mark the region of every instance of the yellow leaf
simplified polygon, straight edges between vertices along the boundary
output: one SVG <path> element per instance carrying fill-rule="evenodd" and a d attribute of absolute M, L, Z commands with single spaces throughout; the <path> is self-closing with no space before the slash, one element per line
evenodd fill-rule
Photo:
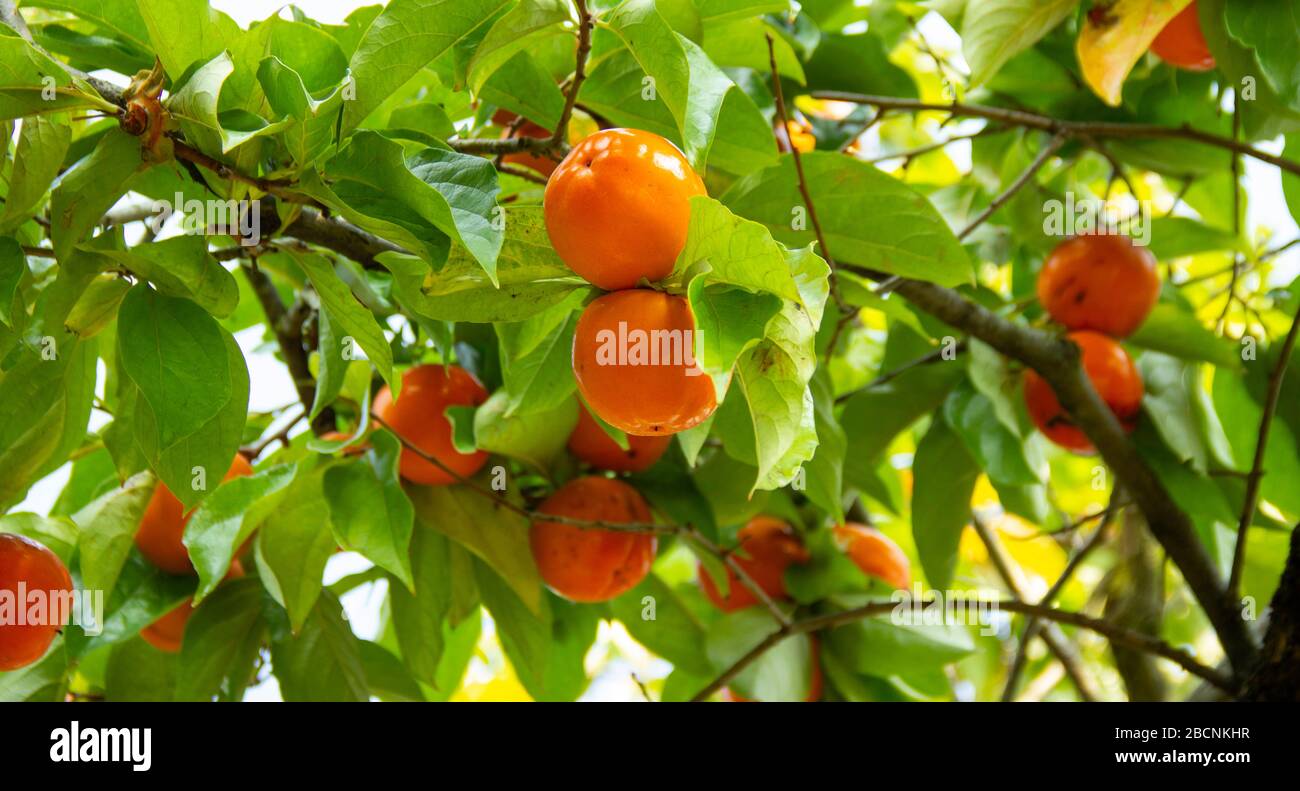
<path fill-rule="evenodd" d="M 1131 69 L 1148 49 L 1153 40 L 1171 19 L 1190 4 L 1191 0 L 1117 0 L 1109 4 L 1097 2 L 1084 18 L 1076 46 L 1078 57 L 1085 79 L 1094 92 L 1110 106 L 1119 106 L 1121 98 L 1123 83 Z"/>

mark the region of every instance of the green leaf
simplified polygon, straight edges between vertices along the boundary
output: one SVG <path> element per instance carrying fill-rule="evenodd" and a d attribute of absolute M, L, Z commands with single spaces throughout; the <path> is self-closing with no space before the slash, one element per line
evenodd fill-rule
<path fill-rule="evenodd" d="M 571 400 L 576 385 L 572 372 L 573 337 L 585 293 L 574 293 L 560 304 L 520 322 L 496 324 L 505 393 L 509 396 L 505 415 L 526 414 L 553 410 Z"/>
<path fill-rule="evenodd" d="M 812 674 L 812 649 L 809 635 L 799 634 L 782 640 L 753 662 L 729 683 L 728 687 L 748 700 L 770 702 L 799 702 L 809 699 Z M 712 626 L 707 637 L 708 655 L 716 671 L 726 669 L 778 628 L 769 614 L 759 608 L 749 608 L 725 616 Z"/>
<path fill-rule="evenodd" d="M 1137 363 L 1145 391 L 1142 407 L 1180 463 L 1190 463 L 1194 470 L 1204 474 L 1207 466 L 1208 453 L 1199 428 L 1198 417 L 1192 406 L 1193 393 L 1200 388 L 1199 366 L 1189 365 L 1173 357 L 1155 352 L 1141 354 Z"/>
<path fill-rule="evenodd" d="M 1246 252 L 1246 245 L 1239 235 L 1212 226 L 1191 218 L 1183 217 L 1156 217 L 1150 221 L 1150 251 L 1159 260 L 1163 261 L 1179 257 L 1220 250 Z"/>
<path fill-rule="evenodd" d="M 459 247 L 454 249 L 441 269 L 431 272 L 426 264 L 412 256 L 385 252 L 377 258 L 394 273 L 394 290 L 398 300 L 418 314 L 429 318 L 449 321 L 512 322 L 528 318 L 566 299 L 576 291 L 590 292 L 592 288 L 561 261 L 549 242 L 541 207 L 515 207 L 506 212 L 505 236 L 497 263 L 497 287 L 467 251 Z"/>
<path fill-rule="evenodd" d="M 864 34 L 845 35 L 823 32 L 805 68 L 808 90 L 835 90 L 910 98 L 918 98 L 918 88 L 909 73 L 890 61 L 887 46 L 873 29 Z"/>
<path fill-rule="evenodd" d="M 969 384 L 963 383 L 950 393 L 944 404 L 944 416 L 949 426 L 953 428 L 978 467 L 986 472 L 991 480 L 1010 486 L 1037 484 L 1042 482 L 1042 477 L 1032 467 L 1027 457 L 1023 436 L 1007 428 L 997 417 L 995 403 Z"/>
<path fill-rule="evenodd" d="M 137 0 L 136 5 L 144 27 L 131 30 L 132 36 L 148 32 L 148 44 L 143 49 L 157 53 L 168 75 L 178 80 L 193 63 L 208 61 L 233 44 L 240 34 L 239 26 L 227 15 L 210 7 L 207 0 Z"/>
<path fill-rule="evenodd" d="M 61 335 L 42 342 L 35 350 L 22 349 L 15 364 L 0 376 L 0 415 L 31 415 L 28 420 L 9 420 L 0 426 L 0 508 L 6 508 L 21 500 L 30 485 L 62 464 L 84 439 L 95 389 L 96 345 L 94 341 L 82 342 Z M 41 407 L 33 414 L 33 405 Z"/>
<path fill-rule="evenodd" d="M 329 592 L 324 592 L 315 606 L 303 629 L 295 636 L 281 635 L 272 641 L 271 652 L 274 672 L 285 702 L 320 701 L 367 701 L 369 697 L 365 671 L 362 661 L 360 642 L 350 630 L 339 601 Z"/>
<path fill-rule="evenodd" d="M 619 125 L 651 131 L 668 139 L 681 147 L 685 145 L 677 123 L 659 91 L 650 94 L 647 74 L 628 50 L 621 49 L 604 56 L 591 66 L 591 74 L 582 87 L 582 104 Z M 776 163 L 778 154 L 772 127 L 747 94 L 733 90 L 725 94 L 717 120 L 717 131 L 709 150 L 708 167 L 736 174 L 747 174 Z"/>
<path fill-rule="evenodd" d="M 263 583 L 272 596 L 287 612 L 292 630 L 299 632 L 318 603 L 326 564 L 337 548 L 323 485 L 323 478 L 328 469 L 324 464 L 311 464 L 305 461 L 299 463 L 297 474 L 287 488 L 277 490 L 276 497 L 258 499 L 244 523 L 245 529 L 264 515 L 257 534 L 256 559 Z"/>
<path fill-rule="evenodd" d="M 222 328 L 207 312 L 188 299 L 165 296 L 142 284 L 132 289 L 122 302 L 119 314 L 120 329 L 118 340 L 123 371 L 137 386 L 154 417 L 160 445 L 165 448 L 194 433 L 217 414 L 232 397 L 231 375 L 223 363 L 224 341 Z"/>
<path fill-rule="evenodd" d="M 856 672 L 883 677 L 909 674 L 919 670 L 940 668 L 971 653 L 975 647 L 967 626 L 946 624 L 936 625 L 893 624 L 888 615 L 876 618 L 866 618 L 826 633 L 826 650 L 843 659 Z"/>
<path fill-rule="evenodd" d="M 229 54 L 223 51 L 199 67 L 166 101 L 167 108 L 178 121 L 187 141 L 196 146 L 199 150 L 213 154 L 223 154 L 227 151 L 220 122 L 218 118 L 218 104 L 223 84 L 235 69 Z"/>
<path fill-rule="evenodd" d="M 106 668 L 104 697 L 106 701 L 157 702 L 169 702 L 173 700 L 179 671 L 179 657 L 174 654 L 160 651 L 141 639 L 132 639 L 114 646 L 111 651 Z"/>
<path fill-rule="evenodd" d="M 74 81 L 61 64 L 38 51 L 35 47 L 5 25 L 0 30 L 0 121 L 82 107 L 107 108 L 106 102 L 89 89 Z"/>
<path fill-rule="evenodd" d="M 192 514 L 186 526 L 183 539 L 200 579 L 195 601 L 201 601 L 218 586 L 225 576 L 236 551 L 253 531 L 259 520 L 278 504 L 278 500 L 266 499 L 286 488 L 294 480 L 296 467 L 292 465 L 276 465 L 257 472 L 251 476 L 238 477 L 221 484 Z"/>
<path fill-rule="evenodd" d="M 78 527 L 74 522 L 65 518 L 50 518 L 31 513 L 21 512 L 0 515 L 0 533 L 11 533 L 29 538 L 43 545 L 60 558 L 65 565 L 71 565 L 72 558 L 77 546 Z"/>
<path fill-rule="evenodd" d="M 0 323 L 12 327 L 15 318 L 11 311 L 21 279 L 28 271 L 25 255 L 17 241 L 11 237 L 0 237 Z"/>
<path fill-rule="evenodd" d="M 133 539 L 156 485 L 156 480 L 149 473 L 142 473 L 131 478 L 120 488 L 108 492 L 79 511 L 73 518 L 80 528 L 78 538 L 82 585 L 89 590 L 103 590 L 106 598 L 111 596 L 118 577 L 133 545 Z"/>
<path fill-rule="evenodd" d="M 386 701 L 422 702 L 426 700 L 418 684 L 399 659 L 386 649 L 373 642 L 365 640 L 359 640 L 360 655 L 365 675 L 367 687 L 372 695 Z"/>
<path fill-rule="evenodd" d="M 382 430 L 372 433 L 370 441 L 372 446 L 359 460 L 330 467 L 324 474 L 324 492 L 329 505 L 330 517 L 340 544 L 344 549 L 359 552 L 379 566 L 390 572 L 409 589 L 414 587 L 409 550 L 414 521 L 414 508 L 402 489 L 398 476 L 398 461 L 403 446 L 391 433 Z"/>
<path fill-rule="evenodd" d="M 549 470 L 554 462 L 563 454 L 568 438 L 578 421 L 578 405 L 576 399 L 570 397 L 547 411 L 529 411 L 512 415 L 508 414 L 509 396 L 504 390 L 499 390 L 475 410 L 473 425 L 476 446 L 484 450 L 518 459 L 544 471 Z"/>
<path fill-rule="evenodd" d="M 1260 403 L 1251 396 L 1251 384 L 1255 385 L 1255 392 L 1262 393 L 1267 374 L 1262 370 L 1266 363 L 1254 360 L 1246 377 L 1228 372 L 1216 372 L 1213 383 L 1213 400 L 1235 457 L 1243 471 L 1253 462 L 1258 440 L 1258 430 L 1263 413 Z M 1300 478 L 1300 449 L 1292 432 L 1285 421 L 1273 420 L 1262 467 L 1265 472 L 1260 489 L 1261 496 L 1291 514 L 1300 514 L 1300 490 L 1292 483 Z"/>
<path fill-rule="evenodd" d="M 396 578 L 389 578 L 389 595 L 393 628 L 405 665 L 413 676 L 424 683 L 438 687 L 438 671 L 446 643 L 444 625 L 452 603 L 452 572 L 449 541 L 440 534 L 422 525 L 411 535 L 409 561 L 415 585 L 403 587 Z"/>
<path fill-rule="evenodd" d="M 337 273 L 330 259 L 321 254 L 292 252 L 292 257 L 306 273 L 320 298 L 323 312 L 328 314 L 331 331 L 344 333 L 340 340 L 344 348 L 351 348 L 351 341 L 358 345 L 396 394 L 401 382 L 393 376 L 392 350 L 381 327 L 373 314 L 359 302 Z M 353 351 L 346 359 L 356 359 Z"/>
<path fill-rule="evenodd" d="M 1073 13 L 1077 7 L 1077 0 L 983 0 L 982 2 L 970 3 L 962 21 L 961 36 L 965 58 L 971 69 L 970 87 L 974 88 L 984 83 L 1015 55 L 1031 47 L 1047 33 Z"/>
<path fill-rule="evenodd" d="M 151 243 L 135 245 L 129 251 L 95 250 L 94 254 L 108 259 L 153 284 L 160 294 L 190 299 L 213 316 L 226 317 L 233 312 L 239 300 L 239 288 L 232 274 L 219 264 L 208 251 L 206 237 L 192 235 L 183 235 Z"/>
<path fill-rule="evenodd" d="M 224 335 L 223 340 L 230 385 L 230 397 L 215 416 L 192 433 L 165 447 L 160 441 L 157 419 L 143 396 L 136 398 L 133 420 L 136 428 L 136 442 L 154 472 L 188 508 L 207 495 L 208 489 L 198 486 L 197 474 L 202 470 L 207 483 L 224 474 L 238 448 L 246 421 L 249 386 L 248 372 L 242 353 L 232 336 Z"/>
<path fill-rule="evenodd" d="M 702 625 L 686 606 L 673 588 L 652 572 L 634 588 L 609 602 L 610 611 L 628 630 L 636 640 L 675 666 L 696 675 L 707 675 L 713 670 L 704 650 L 706 634 Z"/>
<path fill-rule="evenodd" d="M 917 552 L 928 581 L 933 588 L 945 589 L 950 586 L 957 562 L 957 552 L 961 535 L 970 518 L 970 501 L 980 470 L 957 434 L 941 416 L 936 415 L 929 429 L 918 444 L 913 463 L 914 487 L 912 502 L 912 526 Z"/>
<path fill-rule="evenodd" d="M 496 20 L 477 47 L 469 64 L 467 83 L 472 92 L 481 92 L 483 85 L 492 74 L 515 55 L 551 36 L 565 34 L 562 24 L 570 19 L 569 3 L 565 0 L 521 0 L 518 4 Z"/>
<path fill-rule="evenodd" d="M 63 174 L 50 196 L 51 244 L 59 261 L 64 261 L 73 246 L 82 240 L 126 190 L 127 182 L 141 167 L 139 140 L 117 129 L 111 129 L 98 140 L 94 150 Z M 0 35 L 0 43 L 6 40 Z"/>
<path fill-rule="evenodd" d="M 495 200 L 499 190 L 496 171 L 489 160 L 438 148 L 424 148 L 408 157 L 400 145 L 373 131 L 362 130 L 354 134 L 348 146 L 327 162 L 326 170 L 333 181 L 327 186 L 319 180 L 304 181 L 306 191 L 363 228 L 390 239 L 421 255 L 433 268 L 441 267 L 447 257 L 448 239 L 462 244 L 495 285 L 497 281 L 497 259 L 503 243 L 503 230 Z"/>
<path fill-rule="evenodd" d="M 544 690 L 548 659 L 551 647 L 551 617 L 546 598 L 540 596 L 537 608 L 526 606 L 509 583 L 508 577 L 503 580 L 499 574 L 476 559 L 473 566 L 475 579 L 485 606 L 492 615 L 504 650 L 524 686 L 536 697 Z"/>
<path fill-rule="evenodd" d="M 832 152 L 813 152 L 802 156 L 808 186 L 828 245 L 836 261 L 951 286 L 974 282 L 971 262 L 942 217 L 924 197 L 899 180 L 866 163 Z M 737 181 L 721 198 L 734 213 L 765 224 L 775 238 L 791 246 L 806 245 L 815 240 L 799 190 L 792 157 L 787 155 L 775 166 Z"/>
<path fill-rule="evenodd" d="M 407 486 L 406 491 L 414 506 L 418 524 L 442 533 L 471 551 L 499 573 L 531 611 L 539 612 L 542 605 L 540 578 L 529 545 L 529 523 L 525 518 L 514 512 L 501 507 L 480 493 L 462 486 L 429 487 L 423 486 Z"/>
<path fill-rule="evenodd" d="M 1202 325 L 1199 319 L 1191 312 L 1171 303 L 1162 302 L 1157 304 L 1138 330 L 1126 340 L 1132 345 L 1164 353 L 1187 360 L 1208 362 L 1216 366 L 1229 369 L 1240 369 L 1242 365 L 1241 355 L 1237 345 L 1230 340 L 1219 336 Z"/>
<path fill-rule="evenodd" d="M 0 233 L 6 233 L 18 226 L 33 214 L 61 168 L 71 141 L 72 131 L 66 118 L 58 116 L 29 116 L 23 120 L 15 153 L 3 210 L 0 214 Z M 8 302 L 4 301 L 0 306 L 0 316 L 7 310 Z M 5 293 L 0 288 L 0 300 Z"/>
<path fill-rule="evenodd" d="M 1252 52 L 1270 86 L 1279 96 L 1289 98 L 1291 107 L 1300 110 L 1300 76 L 1295 67 L 1295 43 L 1300 37 L 1300 6 L 1290 0 L 1280 0 L 1270 3 L 1225 3 L 1224 18 L 1227 33 L 1238 43 Z"/>
<path fill-rule="evenodd" d="M 844 478 L 843 471 L 847 449 L 847 438 L 835 415 L 835 405 L 829 376 L 822 367 L 809 383 L 814 405 L 814 416 L 818 442 L 816 451 L 812 459 L 804 465 L 806 493 L 809 499 L 824 511 L 838 524 L 844 522 L 843 507 Z"/>
<path fill-rule="evenodd" d="M 187 623 L 181 650 L 179 674 L 175 693 L 177 701 L 208 701 L 218 697 L 224 700 L 239 700 L 252 678 L 253 661 L 260 647 L 266 628 L 262 613 L 263 598 L 261 585 L 254 579 L 238 579 L 221 586 L 210 598 L 197 608 Z"/>
<path fill-rule="evenodd" d="M 429 63 L 465 39 L 507 4 L 507 0 L 393 0 L 369 26 L 352 56 L 349 65 L 356 82 L 356 99 L 346 104 L 343 119 L 344 134 L 355 128 L 389 96 Z"/>

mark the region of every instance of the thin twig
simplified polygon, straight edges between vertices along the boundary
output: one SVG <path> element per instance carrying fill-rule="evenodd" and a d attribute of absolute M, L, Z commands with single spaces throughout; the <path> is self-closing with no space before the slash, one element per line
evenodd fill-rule
<path fill-rule="evenodd" d="M 569 122 L 576 104 L 579 91 L 586 75 L 585 67 L 591 48 L 591 31 L 594 25 L 585 0 L 575 0 L 575 5 L 578 15 L 578 36 L 574 72 L 565 92 L 565 102 L 560 119 L 550 139 L 550 148 L 559 149 L 565 145 Z"/>
<path fill-rule="evenodd" d="M 1001 123 L 1071 136 L 1087 134 L 1102 138 L 1125 139 L 1183 139 L 1236 152 L 1300 176 L 1300 162 L 1265 152 L 1250 145 L 1227 137 L 1203 131 L 1187 125 L 1176 127 L 1153 124 L 1095 121 L 1070 121 L 1021 110 L 960 103 L 930 102 L 906 98 L 870 95 L 839 91 L 813 91 L 812 98 L 871 105 L 877 108 L 945 112 L 958 116 L 983 118 Z"/>
<path fill-rule="evenodd" d="M 1244 565 L 1248 533 L 1256 511 L 1264 474 L 1263 465 L 1271 427 L 1280 397 L 1282 385 L 1300 328 L 1300 310 L 1297 311 L 1270 376 L 1268 388 L 1261 418 L 1252 466 L 1247 481 L 1247 487 L 1235 545 L 1231 573 L 1226 590 L 1229 603 L 1235 602 L 1239 591 Z"/>
<path fill-rule="evenodd" d="M 1067 137 L 1061 133 L 1057 133 L 1028 166 L 1003 192 L 996 196 L 988 206 L 957 235 L 958 241 L 963 240 L 975 230 L 1016 194 L 1061 147 L 1066 142 Z"/>
<path fill-rule="evenodd" d="M 1012 597 L 1019 601 L 1028 600 L 1023 588 L 1020 570 L 999 540 L 995 531 L 976 513 L 972 512 L 972 525 L 986 548 L 993 566 Z M 1041 637 L 1048 648 L 1060 663 L 1085 702 L 1096 701 L 1096 694 L 1089 679 L 1083 673 L 1077 653 L 1059 628 L 1054 626 L 1042 632 Z M 1026 643 L 1029 638 L 1027 628 Z"/>
<path fill-rule="evenodd" d="M 1101 635 L 1113 643 L 1152 654 L 1171 661 L 1196 676 L 1230 692 L 1237 688 L 1234 680 L 1214 669 L 1201 664 L 1188 653 L 1154 637 L 1117 626 L 1083 614 L 1015 600 L 986 600 L 962 598 L 952 598 L 945 601 L 954 605 L 961 603 L 969 612 L 974 605 L 993 610 L 1003 610 L 1089 630 Z M 900 601 L 873 602 L 860 607 L 806 618 L 775 631 L 730 666 L 693 697 L 693 701 L 707 700 L 768 650 L 790 636 L 815 632 L 848 624 L 859 620 L 913 607 L 924 608 L 928 603 L 924 600 L 915 601 L 905 598 Z"/>

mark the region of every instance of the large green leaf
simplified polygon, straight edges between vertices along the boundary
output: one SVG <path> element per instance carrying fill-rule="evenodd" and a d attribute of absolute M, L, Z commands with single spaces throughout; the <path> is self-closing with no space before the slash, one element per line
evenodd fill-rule
<path fill-rule="evenodd" d="M 130 479 L 120 488 L 108 492 L 79 511 L 73 518 L 80 528 L 78 538 L 82 584 L 89 590 L 103 590 L 106 597 L 111 596 L 114 586 L 133 545 L 133 539 L 157 482 L 150 474 L 142 473 Z"/>
<path fill-rule="evenodd" d="M 951 286 L 974 282 L 971 262 L 942 217 L 925 198 L 904 183 L 863 162 L 836 153 L 813 152 L 802 157 L 807 183 L 832 257 L 838 262 L 852 263 L 867 268 Z M 777 239 L 795 247 L 816 241 L 799 189 L 792 156 L 784 156 L 776 166 L 740 179 L 721 198 L 734 213 L 765 224 Z"/>
<path fill-rule="evenodd" d="M 0 233 L 7 232 L 25 220 L 36 208 L 59 172 L 71 141 L 72 130 L 65 116 L 30 116 L 24 119 L 19 135 L 3 209 L 0 213 Z"/>
<path fill-rule="evenodd" d="M 273 670 L 285 701 L 365 701 L 369 699 L 365 670 L 362 663 L 360 642 L 351 631 L 339 601 L 330 592 L 324 592 L 302 630 L 294 635 L 277 635 L 271 646 Z"/>
<path fill-rule="evenodd" d="M 343 129 L 345 133 L 355 128 L 376 108 L 427 64 L 452 48 L 485 23 L 507 4 L 508 0 L 392 0 L 367 29 L 351 58 L 350 65 L 356 84 L 356 99 L 346 104 L 343 119 Z"/>
<path fill-rule="evenodd" d="M 1076 0 L 984 0 L 968 4 L 961 28 L 963 52 L 971 68 L 970 87 L 979 86 L 991 77 L 1012 57 L 1030 47 L 1075 11 L 1077 4 Z"/>
<path fill-rule="evenodd" d="M 187 622 L 180 657 L 179 675 L 175 694 L 178 701 L 239 700 L 252 678 L 252 667 L 266 628 L 262 613 L 263 597 L 261 585 L 255 579 L 240 579 L 224 585 L 195 611 Z"/>
<path fill-rule="evenodd" d="M 326 564 L 337 548 L 330 512 L 326 504 L 324 477 L 329 468 L 322 464 L 313 466 L 304 461 L 299 463 L 297 473 L 289 487 L 273 491 L 276 496 L 258 498 L 244 521 L 245 530 L 265 514 L 257 533 L 256 559 L 263 583 L 274 599 L 286 609 L 292 630 L 300 631 L 318 604 Z"/>
<path fill-rule="evenodd" d="M 361 349 L 396 393 L 400 383 L 393 375 L 392 350 L 382 329 L 372 312 L 361 304 L 339 276 L 332 261 L 323 255 L 312 253 L 294 253 L 293 258 L 306 273 L 320 298 L 322 310 L 327 313 L 332 331 L 342 334 L 345 340 L 349 338 Z M 354 354 L 347 359 L 356 359 Z"/>
<path fill-rule="evenodd" d="M 148 45 L 146 49 L 157 54 L 169 76 L 178 80 L 195 62 L 208 61 L 233 44 L 240 33 L 238 25 L 227 15 L 210 7 L 208 0 L 135 0 L 144 29 L 131 30 L 132 35 L 148 34 Z"/>
<path fill-rule="evenodd" d="M 938 590 L 950 587 L 956 567 L 960 537 L 970 518 L 970 501 L 980 470 L 957 434 L 941 416 L 937 415 L 918 445 L 913 462 L 914 486 L 912 501 L 912 528 L 919 558 L 929 584 Z"/>
<path fill-rule="evenodd" d="M 397 578 L 409 589 L 413 588 L 410 548 L 414 519 L 414 510 L 398 479 L 398 462 L 402 447 L 397 438 L 385 430 L 371 434 L 371 447 L 359 460 L 331 467 L 324 474 L 324 492 L 329 505 L 330 519 L 343 549 L 359 552 Z"/>
<path fill-rule="evenodd" d="M 430 487 L 422 486 L 407 486 L 406 491 L 415 508 L 418 530 L 422 526 L 440 532 L 467 548 L 499 573 L 530 610 L 539 612 L 542 605 L 540 578 L 529 545 L 529 523 L 524 517 L 497 504 L 480 493 L 463 486 Z"/>

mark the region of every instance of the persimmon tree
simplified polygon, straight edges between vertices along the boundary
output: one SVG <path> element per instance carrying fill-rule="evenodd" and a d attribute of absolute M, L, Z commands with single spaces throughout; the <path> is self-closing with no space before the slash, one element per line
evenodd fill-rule
<path fill-rule="evenodd" d="M 576 700 L 591 684 L 586 659 L 608 621 L 673 667 L 640 690 L 662 700 L 1295 699 L 1300 686 L 1300 386 L 1293 370 L 1300 303 L 1290 218 L 1251 201 L 1278 173 L 1293 217 L 1300 217 L 1300 91 L 1293 62 L 1300 6 L 1295 0 L 1005 0 L 856 3 L 828 0 L 392 0 L 322 24 L 293 9 L 243 27 L 202 0 L 0 0 L 0 118 L 6 150 L 0 228 L 0 534 L 0 698 L 234 701 L 273 676 L 284 700 L 442 700 L 465 694 L 466 669 L 482 646 L 498 646 L 528 697 Z M 5 592 L 66 587 L 103 600 L 38 628 L 3 621 Z M 289 372 L 297 402 L 269 412 L 249 412 L 250 395 L 264 386 L 236 337 L 253 332 Z M 364 587 L 383 594 L 378 633 L 357 636 L 340 599 Z M 53 505 L 33 514 L 28 493 L 62 474 L 67 480 Z M 366 568 L 325 584 L 336 551 L 357 553 Z"/>

